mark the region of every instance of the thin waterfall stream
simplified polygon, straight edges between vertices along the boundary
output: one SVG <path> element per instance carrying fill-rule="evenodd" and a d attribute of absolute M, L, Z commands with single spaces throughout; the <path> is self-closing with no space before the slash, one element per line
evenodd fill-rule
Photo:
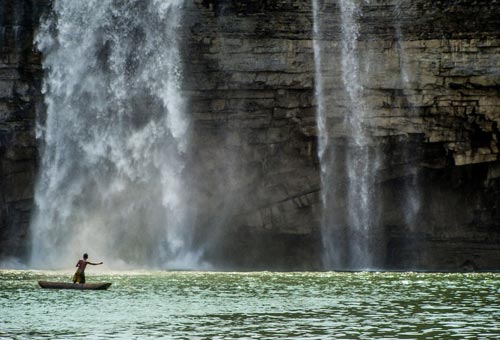
<path fill-rule="evenodd" d="M 46 74 L 43 89 L 46 107 L 46 119 L 39 119 L 37 133 L 43 147 L 35 196 L 36 211 L 32 219 L 32 265 L 46 267 L 61 265 L 61 258 L 78 258 L 84 250 L 96 257 L 114 259 L 113 266 L 198 267 L 200 254 L 192 248 L 191 214 L 188 210 L 187 197 L 188 189 L 182 175 L 185 164 L 184 157 L 189 144 L 189 120 L 185 114 L 186 98 L 181 92 L 182 70 L 179 33 L 182 17 L 183 0 L 146 2 L 138 0 L 124 2 L 56 0 L 53 5 L 53 11 L 40 28 L 36 41 L 44 56 L 43 66 Z"/>
<path fill-rule="evenodd" d="M 403 106 L 406 105 L 411 115 L 409 122 L 419 116 L 419 112 L 415 109 L 411 99 L 415 95 L 415 91 L 412 87 L 409 60 L 404 44 L 404 35 L 402 31 L 401 22 L 404 15 L 404 4 L 402 0 L 398 0 L 395 4 L 394 22 L 396 38 L 395 37 L 399 55 L 400 71 L 400 85 L 402 94 L 405 98 Z M 408 169 L 410 180 L 404 185 L 405 197 L 404 210 L 405 222 L 408 230 L 413 231 L 417 223 L 418 215 L 421 209 L 421 193 L 419 189 L 419 180 L 417 168 L 414 166 Z M 412 161 L 411 159 L 420 156 L 415 150 L 411 150 L 407 146 L 403 152 L 403 161 L 408 164 Z"/>
<path fill-rule="evenodd" d="M 324 251 L 324 264 L 327 269 L 372 269 L 379 257 L 376 242 L 378 230 L 380 205 L 377 200 L 376 177 L 380 161 L 376 147 L 373 147 L 373 138 L 370 134 L 366 122 L 371 110 L 364 99 L 366 92 L 364 85 L 369 74 L 369 58 L 362 56 L 359 46 L 360 42 L 360 21 L 363 15 L 362 6 L 368 1 L 348 0 L 340 0 L 336 6 L 340 24 L 340 36 L 337 41 L 324 37 L 321 27 L 322 15 L 320 6 L 326 4 L 317 0 L 313 2 L 314 34 L 314 49 L 316 69 L 316 82 L 318 145 L 318 154 L 321 166 L 322 197 L 323 209 L 322 228 Z"/>
<path fill-rule="evenodd" d="M 350 238 L 352 242 L 350 249 L 350 266 L 359 269 L 372 268 L 375 254 L 374 254 L 372 238 L 378 222 L 375 195 L 375 179 L 377 168 L 376 150 L 369 145 L 371 141 L 365 121 L 370 109 L 364 98 L 365 94 L 364 81 L 369 75 L 363 69 L 359 48 L 360 22 L 362 15 L 362 5 L 368 1 L 341 0 L 340 5 L 342 28 L 342 78 L 347 96 L 347 113 L 344 124 L 346 130 L 349 134 L 348 149 L 346 158 L 348 219 L 351 230 Z M 365 64 L 371 61 L 365 58 Z"/>

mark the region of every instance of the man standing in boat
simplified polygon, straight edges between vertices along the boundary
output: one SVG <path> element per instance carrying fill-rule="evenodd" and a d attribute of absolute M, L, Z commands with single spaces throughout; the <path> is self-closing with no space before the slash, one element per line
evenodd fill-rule
<path fill-rule="evenodd" d="M 103 264 L 103 262 L 97 263 L 93 263 L 89 261 L 87 261 L 88 257 L 88 253 L 84 253 L 86 254 L 83 254 L 83 259 L 81 259 L 77 262 L 76 267 L 79 267 L 78 268 L 73 277 L 73 283 L 77 283 L 84 284 L 85 282 L 85 269 L 88 264 L 93 265 L 99 265 Z"/>

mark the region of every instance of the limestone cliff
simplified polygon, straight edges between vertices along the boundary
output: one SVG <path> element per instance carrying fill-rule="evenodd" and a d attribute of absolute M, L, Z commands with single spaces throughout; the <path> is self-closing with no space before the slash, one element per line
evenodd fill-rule
<path fill-rule="evenodd" d="M 371 113 L 364 122 L 381 160 L 376 176 L 383 208 L 380 221 L 380 261 L 377 265 L 384 268 L 457 269 L 464 265 L 485 269 L 500 268 L 500 212 L 497 206 L 500 196 L 500 163 L 498 159 L 498 124 L 500 117 L 500 4 L 490 1 L 373 0 L 365 3 L 360 28 L 360 58 L 368 67 L 364 72 L 365 99 Z M 304 0 L 251 1 L 215 0 L 195 0 L 187 3 L 183 27 L 185 83 L 184 91 L 189 100 L 194 132 L 187 166 L 195 205 L 206 207 L 200 212 L 199 239 L 208 240 L 207 260 L 232 268 L 293 269 L 320 269 L 322 248 L 320 228 L 321 212 L 320 193 L 321 185 L 317 151 L 315 72 L 312 29 L 313 25 L 311 2 Z M 25 0 L 2 6 L 2 62 L 0 86 L 0 257 L 24 253 L 33 193 L 37 153 L 34 134 L 35 107 L 40 93 L 40 59 L 32 45 L 33 33 L 46 2 Z M 338 3 L 333 0 L 321 1 L 322 40 L 331 57 L 324 66 L 329 94 L 329 128 L 335 144 L 340 151 L 350 136 L 335 123 L 345 114 L 344 93 L 338 85 L 340 74 L 338 59 L 341 24 Z M 403 209 L 396 209 L 402 198 L 402 188 L 417 181 L 420 210 L 411 226 L 406 222 Z"/>

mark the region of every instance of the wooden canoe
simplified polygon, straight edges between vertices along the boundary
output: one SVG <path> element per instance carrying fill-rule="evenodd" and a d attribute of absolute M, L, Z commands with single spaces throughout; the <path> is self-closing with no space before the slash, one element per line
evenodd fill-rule
<path fill-rule="evenodd" d="M 57 282 L 41 281 L 37 281 L 41 288 L 54 289 L 64 289 L 87 290 L 104 290 L 108 289 L 111 285 L 111 283 L 89 283 L 81 284 L 75 283 Z"/>

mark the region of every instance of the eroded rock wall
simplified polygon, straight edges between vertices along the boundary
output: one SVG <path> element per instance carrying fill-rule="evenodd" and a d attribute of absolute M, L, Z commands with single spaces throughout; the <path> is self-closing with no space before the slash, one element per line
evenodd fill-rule
<path fill-rule="evenodd" d="M 497 176 L 499 93 L 499 5 L 488 1 L 471 2 L 401 1 L 367 1 L 363 6 L 360 21 L 359 53 L 364 97 L 369 113 L 363 123 L 371 135 L 372 147 L 381 159 L 376 171 L 378 199 L 382 208 L 379 225 L 379 260 L 376 266 L 398 269 L 415 268 L 437 270 L 458 269 L 465 265 L 485 269 L 498 268 L 500 251 L 497 201 L 499 197 Z M 312 267 L 321 262 L 319 171 L 317 156 L 312 29 L 311 1 L 197 1 L 191 9 L 201 16 L 192 18 L 194 24 L 189 31 L 192 37 L 189 87 L 193 98 L 193 116 L 200 136 L 216 136 L 208 151 L 204 151 L 205 140 L 196 149 L 202 156 L 218 150 L 220 158 L 229 163 L 212 165 L 213 172 L 230 169 L 235 186 L 225 182 L 223 195 L 244 198 L 244 205 L 227 209 L 234 235 L 224 234 L 224 245 L 243 242 L 248 247 L 248 233 L 269 239 L 269 235 L 307 235 L 301 244 L 288 243 L 284 251 L 255 241 L 246 254 L 257 253 L 257 262 L 274 263 L 288 252 L 290 263 Z M 338 1 L 320 1 L 321 37 L 326 57 L 322 69 L 326 85 L 329 126 L 332 143 L 341 151 L 349 141 L 349 133 L 339 125 L 346 113 L 346 93 L 341 84 L 341 19 Z M 418 208 L 410 220 L 403 203 L 408 195 L 414 195 Z M 225 251 L 225 258 L 231 258 L 234 248 Z M 346 157 L 339 151 L 337 163 Z M 215 183 L 212 192 L 220 190 Z"/>
<path fill-rule="evenodd" d="M 499 4 L 487 1 L 472 3 L 465 1 L 442 2 L 418 1 L 370 1 L 363 6 L 359 22 L 359 37 L 358 54 L 364 102 L 368 113 L 363 122 L 370 135 L 374 152 L 378 152 L 381 159 L 376 175 L 381 208 L 379 240 L 383 254 L 378 266 L 395 268 L 456 269 L 464 265 L 485 269 L 498 268 L 499 240 L 498 182 L 495 174 L 498 167 L 498 121 L 500 94 L 498 86 L 500 78 L 499 45 Z M 341 145 L 351 138 L 335 123 L 346 113 L 347 97 L 345 89 L 340 86 L 342 76 L 335 62 L 326 66 L 330 79 L 326 86 L 330 94 L 328 105 L 331 131 L 337 140 L 333 142 Z M 322 8 L 323 39 L 328 42 L 324 45 L 334 61 L 339 61 L 338 5 L 334 2 L 325 1 Z M 403 204 L 411 196 L 418 206 L 413 216 Z"/>
<path fill-rule="evenodd" d="M 311 11 L 307 2 L 298 1 L 248 2 L 229 1 L 225 2 L 195 1 L 188 12 L 187 21 L 192 23 L 185 34 L 190 43 L 186 50 L 186 87 L 192 104 L 190 112 L 193 120 L 192 163 L 189 168 L 198 170 L 193 181 L 200 207 L 209 205 L 206 227 L 210 230 L 206 238 L 215 240 L 208 245 L 207 257 L 230 267 L 259 269 L 272 268 L 317 269 L 321 267 L 319 230 L 320 188 L 316 150 L 313 46 L 311 39 Z"/>
<path fill-rule="evenodd" d="M 47 7 L 47 1 L 15 0 L 17 1 L 1 0 L 0 5 L 0 258 L 26 256 L 29 241 L 28 233 L 36 173 L 37 150 L 34 130 L 35 126 L 36 106 L 40 99 L 41 79 L 42 75 L 39 54 L 35 52 L 33 44 L 33 33 L 41 14 Z"/>

